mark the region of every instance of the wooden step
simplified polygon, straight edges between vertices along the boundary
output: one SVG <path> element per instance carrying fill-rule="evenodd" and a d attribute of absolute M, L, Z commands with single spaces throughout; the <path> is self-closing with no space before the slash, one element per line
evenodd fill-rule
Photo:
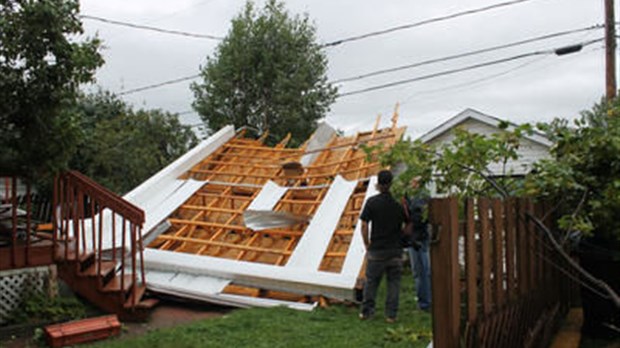
<path fill-rule="evenodd" d="M 101 275 L 99 276 L 105 277 L 115 270 L 117 263 L 113 261 L 102 261 L 101 264 L 101 269 L 98 275 L 97 270 L 97 262 L 93 263 L 92 265 L 81 272 L 80 271 L 80 275 L 89 276 L 96 276 Z"/>
<path fill-rule="evenodd" d="M 153 308 L 159 304 L 160 300 L 155 298 L 150 298 L 140 301 L 136 306 L 136 308 L 141 309 L 149 310 Z"/>
<path fill-rule="evenodd" d="M 61 246 L 56 249 L 56 256 L 55 254 L 56 259 L 59 259 L 63 261 L 76 261 L 76 259 L 81 263 L 85 263 L 87 261 L 91 258 L 93 258 L 93 260 L 95 256 L 93 252 L 83 253 L 82 253 L 76 258 L 76 252 L 71 247 L 67 252 L 65 257 L 65 250 L 64 246 Z"/>
<path fill-rule="evenodd" d="M 131 287 L 133 282 L 132 275 L 128 274 L 124 275 L 124 288 L 121 289 L 121 275 L 117 274 L 102 288 L 103 292 L 128 292 Z"/>
<path fill-rule="evenodd" d="M 124 304 L 124 308 L 131 308 L 137 305 L 141 300 L 146 291 L 146 287 L 144 286 L 136 286 L 134 291 L 134 295 L 132 297 L 131 291 L 127 294 L 126 298 L 127 298 L 126 302 Z"/>

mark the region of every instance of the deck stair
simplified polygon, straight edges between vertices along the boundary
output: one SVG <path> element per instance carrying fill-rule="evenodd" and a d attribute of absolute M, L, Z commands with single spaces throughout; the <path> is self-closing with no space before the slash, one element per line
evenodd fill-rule
<path fill-rule="evenodd" d="M 147 319 L 151 310 L 158 302 L 154 299 L 145 299 L 146 287 L 142 254 L 143 245 L 140 230 L 144 222 L 144 214 L 142 210 L 102 187 L 80 173 L 71 171 L 58 177 L 55 187 L 55 202 L 60 218 L 54 221 L 54 237 L 55 245 L 54 258 L 57 264 L 59 277 L 65 281 L 71 289 L 104 311 L 115 314 L 123 321 L 142 321 Z M 114 247 L 110 250 L 102 250 L 101 246 L 104 239 L 112 240 Z"/>

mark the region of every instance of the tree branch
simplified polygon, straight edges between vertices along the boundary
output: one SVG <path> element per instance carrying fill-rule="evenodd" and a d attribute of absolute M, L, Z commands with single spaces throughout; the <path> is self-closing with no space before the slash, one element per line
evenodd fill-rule
<path fill-rule="evenodd" d="M 550 241 L 555 250 L 582 276 L 605 291 L 617 308 L 620 308 L 620 298 L 609 285 L 600 279 L 596 278 L 586 271 L 578 264 L 565 252 L 560 244 L 556 241 L 551 232 L 539 219 L 528 212 L 524 214 L 534 222 L 537 227 L 542 230 Z"/>

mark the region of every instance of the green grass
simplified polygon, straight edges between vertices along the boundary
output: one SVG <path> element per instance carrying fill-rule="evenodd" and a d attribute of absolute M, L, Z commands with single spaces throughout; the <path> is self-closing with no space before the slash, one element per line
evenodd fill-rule
<path fill-rule="evenodd" d="M 430 314 L 416 310 L 411 274 L 406 268 L 403 275 L 398 323 L 391 324 L 385 323 L 383 316 L 383 302 L 385 298 L 385 279 L 379 294 L 377 315 L 368 321 L 358 320 L 358 308 L 353 306 L 333 305 L 327 308 L 318 308 L 312 312 L 297 311 L 284 308 L 259 308 L 235 310 L 222 317 L 203 320 L 187 325 L 153 331 L 139 337 L 123 338 L 101 342 L 95 347 L 239 347 L 243 346 L 262 347 L 341 347 L 349 346 L 358 347 L 427 347 L 432 330 Z"/>

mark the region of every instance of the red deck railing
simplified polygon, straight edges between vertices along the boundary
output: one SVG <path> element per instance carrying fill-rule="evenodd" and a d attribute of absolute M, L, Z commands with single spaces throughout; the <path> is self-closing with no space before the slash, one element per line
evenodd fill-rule
<path fill-rule="evenodd" d="M 1 181 L 3 187 L 0 198 L 0 270 L 39 266 L 52 264 L 53 260 L 51 251 L 52 243 L 48 240 L 43 239 L 34 235 L 36 222 L 32 218 L 33 206 L 32 202 L 31 185 L 27 182 L 22 182 L 15 176 L 0 176 Z"/>
<path fill-rule="evenodd" d="M 102 277 L 104 267 L 108 267 L 111 263 L 116 270 L 115 274 L 120 275 L 120 289 L 126 289 L 126 281 L 130 281 L 130 290 L 133 295 L 139 280 L 143 286 L 145 282 L 143 255 L 143 244 L 141 230 L 145 219 L 144 212 L 139 208 L 106 189 L 89 178 L 75 171 L 69 171 L 58 176 L 54 188 L 54 205 L 55 209 L 53 221 L 54 241 L 59 246 L 55 254 L 63 260 L 80 260 L 94 255 L 97 276 Z M 99 283 L 99 291 L 104 286 L 103 279 Z M 103 244 L 106 240 L 110 242 L 106 249 Z M 80 267 L 78 262 L 75 267 Z"/>

